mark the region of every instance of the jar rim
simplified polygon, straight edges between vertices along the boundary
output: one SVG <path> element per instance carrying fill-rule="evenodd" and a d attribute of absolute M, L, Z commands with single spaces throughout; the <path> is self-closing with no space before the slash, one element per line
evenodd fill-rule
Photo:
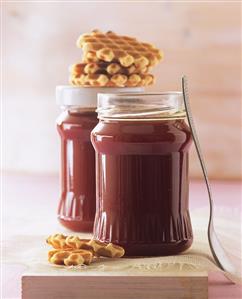
<path fill-rule="evenodd" d="M 127 93 L 104 93 L 106 94 L 98 93 L 98 100 L 97 111 L 99 119 L 138 120 L 152 120 L 162 119 L 177 118 L 185 118 L 186 115 L 184 106 L 183 93 L 179 91 L 168 91 L 164 92 L 149 92 Z"/>
<path fill-rule="evenodd" d="M 144 96 L 161 95 L 181 95 L 182 97 L 183 93 L 180 91 L 168 91 L 164 92 L 134 92 L 130 93 L 126 92 L 118 93 L 98 93 L 98 97 L 99 95 L 112 96 L 117 96 L 121 97 L 126 96 Z"/>
<path fill-rule="evenodd" d="M 141 92 L 144 90 L 142 87 L 86 87 L 66 85 L 60 85 L 56 87 L 56 101 L 57 105 L 62 106 L 71 106 L 90 107 L 94 107 L 96 110 L 97 104 L 97 97 L 98 93 L 123 93 L 121 92 L 129 93 L 136 92 L 134 93 Z"/>

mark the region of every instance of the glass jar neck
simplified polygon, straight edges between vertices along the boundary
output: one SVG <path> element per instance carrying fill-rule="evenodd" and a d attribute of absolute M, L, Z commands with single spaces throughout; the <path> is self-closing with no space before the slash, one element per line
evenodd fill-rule
<path fill-rule="evenodd" d="M 184 119 L 186 115 L 184 107 L 183 97 L 181 92 L 168 92 L 164 93 L 155 93 L 117 94 L 98 94 L 98 118 L 102 120 L 134 121 L 152 121 L 174 119 Z"/>
<path fill-rule="evenodd" d="M 96 108 L 94 107 L 89 107 L 73 106 L 61 106 L 61 109 L 64 111 L 68 111 L 70 113 L 75 114 L 92 113 L 96 113 Z"/>

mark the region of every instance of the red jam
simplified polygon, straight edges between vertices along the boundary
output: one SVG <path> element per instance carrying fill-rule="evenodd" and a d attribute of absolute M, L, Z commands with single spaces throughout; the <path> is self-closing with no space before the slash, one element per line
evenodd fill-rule
<path fill-rule="evenodd" d="M 97 154 L 97 208 L 94 229 L 94 238 L 107 242 L 117 243 L 123 246 L 128 256 L 151 256 L 177 254 L 185 250 L 191 246 L 193 237 L 188 207 L 188 190 L 189 186 L 188 175 L 188 152 L 191 142 L 191 133 L 183 118 L 174 120 L 118 121 L 101 120 L 92 133 L 92 141 Z"/>
<path fill-rule="evenodd" d="M 81 110 L 73 112 L 71 110 L 67 110 L 61 114 L 57 121 L 57 126 L 61 139 L 61 196 L 58 209 L 58 218 L 61 224 L 74 231 L 91 232 L 93 228 L 96 207 L 95 206 L 96 201 L 95 196 L 95 153 L 90 140 L 90 134 L 92 129 L 94 128 L 98 121 L 96 112 Z"/>

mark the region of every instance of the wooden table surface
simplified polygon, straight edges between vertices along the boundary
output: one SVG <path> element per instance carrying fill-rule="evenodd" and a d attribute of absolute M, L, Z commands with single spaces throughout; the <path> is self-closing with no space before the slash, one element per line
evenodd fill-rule
<path fill-rule="evenodd" d="M 56 222 L 56 209 L 58 201 L 59 187 L 59 182 L 58 177 L 54 176 L 23 175 L 9 174 L 5 174 L 3 178 L 3 258 L 11 250 L 22 250 L 17 246 L 13 249 L 14 244 L 9 245 L 8 240 L 23 236 L 24 237 L 34 235 L 47 235 L 54 232 L 64 231 L 62 227 Z M 15 259 L 3 265 L 3 285 L 1 298 L 21 298 L 21 276 L 25 269 L 24 264 L 19 264 Z M 211 273 L 209 276 L 209 298 L 214 299 L 242 299 L 242 287 L 231 283 L 221 273 Z M 241 210 L 241 182 L 212 182 L 212 187 L 214 192 L 216 203 L 219 201 L 219 205 L 226 206 Z M 207 205 L 207 199 L 203 183 L 199 181 L 192 181 L 190 187 L 190 201 L 191 210 L 202 207 Z"/>

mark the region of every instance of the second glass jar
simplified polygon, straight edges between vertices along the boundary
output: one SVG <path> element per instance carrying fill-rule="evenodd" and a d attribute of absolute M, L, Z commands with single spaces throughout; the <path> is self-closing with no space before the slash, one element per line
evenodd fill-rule
<path fill-rule="evenodd" d="M 59 133 L 61 142 L 61 192 L 58 209 L 58 219 L 62 225 L 71 230 L 81 232 L 92 232 L 96 208 L 95 177 L 95 153 L 90 138 L 90 134 L 92 130 L 98 122 L 96 110 L 98 92 L 137 92 L 143 90 L 140 88 L 104 88 L 61 86 L 57 86 L 56 91 L 56 96 L 57 104 L 61 106 L 62 111 L 57 120 L 57 129 Z"/>

